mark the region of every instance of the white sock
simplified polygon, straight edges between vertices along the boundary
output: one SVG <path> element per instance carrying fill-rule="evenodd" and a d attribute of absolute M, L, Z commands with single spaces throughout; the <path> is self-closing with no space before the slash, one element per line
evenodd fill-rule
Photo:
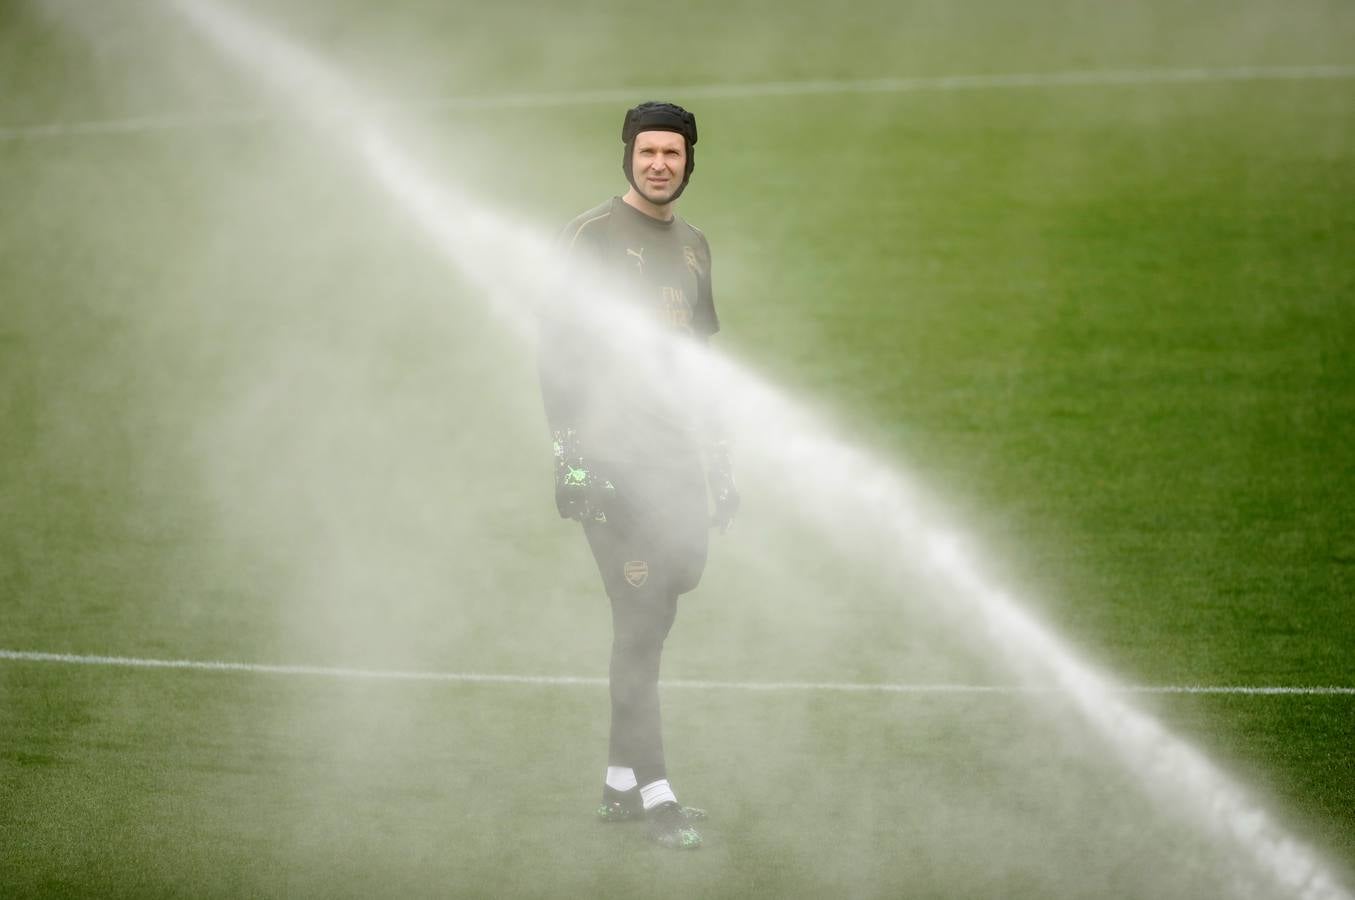
<path fill-rule="evenodd" d="M 676 798 L 667 779 L 661 779 L 640 787 L 644 810 L 649 810 L 665 802 L 676 802 Z"/>
<path fill-rule="evenodd" d="M 606 773 L 605 782 L 609 787 L 619 791 L 628 791 L 637 786 L 637 780 L 632 768 L 628 767 L 609 766 Z"/>

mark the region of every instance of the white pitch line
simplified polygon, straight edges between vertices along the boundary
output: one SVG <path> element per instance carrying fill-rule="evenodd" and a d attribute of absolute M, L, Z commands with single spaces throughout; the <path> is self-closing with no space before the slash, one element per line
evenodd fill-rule
<path fill-rule="evenodd" d="M 415 99 L 393 104 L 393 108 L 408 110 L 485 110 L 531 108 L 554 108 L 583 105 L 633 103 L 638 98 L 665 96 L 688 101 L 850 94 L 884 94 L 1062 87 L 1089 87 L 1265 81 L 1355 80 L 1355 65 L 1322 65 L 1318 66 L 1244 66 L 1213 68 L 1119 70 L 1089 70 L 1043 73 L 978 74 L 867 79 L 810 80 L 674 86 L 648 86 L 557 92 L 538 92 Z M 291 117 L 256 109 L 220 112 L 151 115 L 110 119 L 0 127 L 0 141 L 21 141 L 99 135 L 135 134 L 176 130 L 215 128 L 294 121 Z"/>
<path fill-rule="evenodd" d="M 315 676 L 345 679 L 390 680 L 492 684 L 606 687 L 606 678 L 577 676 L 545 676 L 452 672 L 378 670 L 302 665 L 261 664 L 224 661 L 172 660 L 100 655 L 84 655 L 0 649 L 0 660 L 155 669 L 176 669 L 298 676 Z M 665 688 L 708 690 L 783 692 L 824 692 L 926 694 L 1026 694 L 1058 692 L 1058 688 L 1012 685 L 798 682 L 751 682 L 684 680 L 662 681 Z M 1324 686 L 1142 685 L 1118 687 L 1119 692 L 1138 694 L 1321 695 L 1355 695 L 1355 687 Z"/>

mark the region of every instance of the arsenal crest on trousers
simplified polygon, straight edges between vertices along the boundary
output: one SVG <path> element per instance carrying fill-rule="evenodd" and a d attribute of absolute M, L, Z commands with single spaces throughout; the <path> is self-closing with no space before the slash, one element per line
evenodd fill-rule
<path fill-rule="evenodd" d="M 642 586 L 647 580 L 649 572 L 647 561 L 627 561 L 623 567 L 623 573 L 626 580 L 632 586 L 637 588 Z"/>

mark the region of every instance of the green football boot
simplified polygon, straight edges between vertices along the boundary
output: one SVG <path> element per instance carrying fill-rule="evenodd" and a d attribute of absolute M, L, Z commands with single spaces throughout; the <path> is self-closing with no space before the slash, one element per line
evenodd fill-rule
<path fill-rule="evenodd" d="M 646 811 L 645 816 L 649 826 L 649 837 L 661 846 L 668 849 L 683 850 L 693 850 L 702 847 L 702 839 L 700 834 L 693 826 L 684 808 L 674 801 L 668 801 Z"/>
<path fill-rule="evenodd" d="M 604 784 L 602 803 L 596 810 L 596 816 L 599 821 L 605 823 L 619 823 L 640 820 L 643 816 L 643 805 L 638 787 L 623 792 Z"/>
<path fill-rule="evenodd" d="M 644 818 L 643 806 L 638 787 L 624 792 L 604 785 L 602 802 L 596 810 L 596 818 L 602 823 L 618 823 L 638 821 Z M 689 822 L 705 820 L 708 816 L 705 810 L 693 807 L 681 806 L 681 812 Z"/>

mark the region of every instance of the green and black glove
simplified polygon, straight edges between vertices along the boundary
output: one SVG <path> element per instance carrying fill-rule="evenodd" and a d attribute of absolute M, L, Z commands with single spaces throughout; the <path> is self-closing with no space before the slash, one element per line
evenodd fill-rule
<path fill-rule="evenodd" d="M 733 522 L 738 512 L 740 504 L 740 496 L 735 483 L 730 462 L 729 447 L 727 441 L 719 441 L 707 447 L 707 478 L 714 505 L 714 510 L 711 521 L 723 534 Z"/>
<path fill-rule="evenodd" d="M 615 488 L 609 480 L 599 477 L 585 465 L 579 450 L 577 434 L 573 428 L 567 428 L 553 433 L 553 450 L 556 470 L 555 481 L 555 498 L 560 517 L 583 521 L 606 522 L 605 508 L 615 493 Z"/>

